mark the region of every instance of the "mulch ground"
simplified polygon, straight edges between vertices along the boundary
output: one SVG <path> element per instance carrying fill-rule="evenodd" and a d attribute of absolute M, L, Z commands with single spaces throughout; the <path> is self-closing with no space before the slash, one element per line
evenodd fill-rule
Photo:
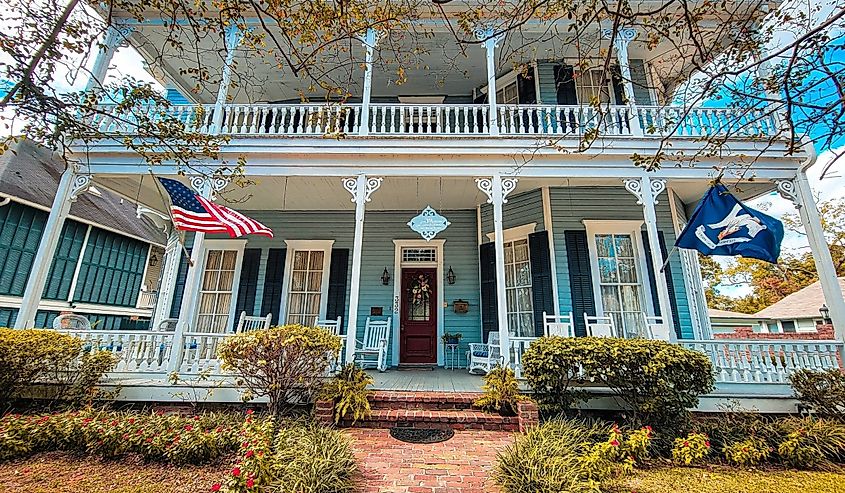
<path fill-rule="evenodd" d="M 145 463 L 138 458 L 126 457 L 118 461 L 104 461 L 90 457 L 83 457 L 58 452 L 42 454 L 22 460 L 0 463 L 0 492 L 41 493 L 72 493 L 95 492 L 134 493 L 186 493 L 209 492 L 213 484 L 220 481 L 231 467 L 228 463 L 198 467 L 194 466 L 173 466 Z"/>
<path fill-rule="evenodd" d="M 454 437 L 447 441 L 433 444 L 413 444 L 401 442 L 391 437 L 387 429 L 348 429 L 347 433 L 353 437 L 355 453 L 362 473 L 361 493 L 488 493 L 498 491 L 490 476 L 496 457 L 496 452 L 512 442 L 514 433 L 506 432 L 469 430 L 456 431 Z"/>

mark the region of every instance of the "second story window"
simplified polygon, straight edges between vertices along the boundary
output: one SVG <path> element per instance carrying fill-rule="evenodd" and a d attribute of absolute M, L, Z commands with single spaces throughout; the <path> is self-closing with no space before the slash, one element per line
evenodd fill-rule
<path fill-rule="evenodd" d="M 591 69 L 580 73 L 577 81 L 578 101 L 582 104 L 590 104 L 595 98 L 602 104 L 607 104 L 611 102 L 610 82 L 606 72 L 602 69 Z"/>
<path fill-rule="evenodd" d="M 497 104 L 519 104 L 519 97 L 518 84 L 515 79 L 513 82 L 504 86 L 496 91 L 496 100 Z"/>

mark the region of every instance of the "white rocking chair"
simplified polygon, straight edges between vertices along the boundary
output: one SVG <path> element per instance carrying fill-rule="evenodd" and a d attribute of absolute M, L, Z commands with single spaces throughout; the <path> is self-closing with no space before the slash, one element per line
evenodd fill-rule
<path fill-rule="evenodd" d="M 387 370 L 387 349 L 390 329 L 391 327 L 391 317 L 387 317 L 387 319 L 382 321 L 374 321 L 367 317 L 366 322 L 363 341 L 355 340 L 354 361 L 363 368 L 367 366 L 374 365 L 381 373 Z"/>
<path fill-rule="evenodd" d="M 245 311 L 241 312 L 238 324 L 235 333 L 250 332 L 248 331 L 267 329 L 270 327 L 271 319 L 272 314 L 268 313 L 265 317 L 257 316 L 247 316 Z"/>
<path fill-rule="evenodd" d="M 472 373 L 476 370 L 482 370 L 485 374 L 490 372 L 502 360 L 500 339 L 498 331 L 491 331 L 488 336 L 488 341 L 486 344 L 474 343 L 470 343 L 467 353 L 468 367 L 469 372 Z"/>
<path fill-rule="evenodd" d="M 584 317 L 588 336 L 593 337 L 618 337 L 613 317 L 611 316 L 590 316 L 584 313 Z"/>
<path fill-rule="evenodd" d="M 661 316 L 650 316 L 644 315 L 646 327 L 648 332 L 648 337 L 653 340 L 657 340 L 670 341 L 670 328 L 665 319 Z"/>
<path fill-rule="evenodd" d="M 567 337 L 575 337 L 573 323 L 573 316 L 572 312 L 561 316 L 549 315 L 543 311 L 544 335 L 546 337 L 554 336 Z"/>
<path fill-rule="evenodd" d="M 338 316 L 337 319 L 327 319 L 321 320 L 317 318 L 314 325 L 315 327 L 322 328 L 337 336 L 341 336 L 340 332 L 342 324 L 342 317 Z"/>

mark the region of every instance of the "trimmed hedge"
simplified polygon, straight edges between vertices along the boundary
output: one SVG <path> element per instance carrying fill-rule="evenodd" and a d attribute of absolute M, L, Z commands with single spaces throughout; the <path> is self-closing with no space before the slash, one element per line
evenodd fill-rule
<path fill-rule="evenodd" d="M 649 423 L 668 431 L 683 427 L 688 421 L 688 409 L 698 406 L 699 396 L 711 392 L 714 387 L 713 369 L 709 358 L 702 353 L 665 342 L 641 339 L 543 337 L 531 344 L 523 358 L 523 374 L 535 393 L 543 411 L 561 412 L 591 398 L 583 389 L 573 387 L 588 384 L 609 388 L 633 413 L 632 420 L 636 425 Z"/>

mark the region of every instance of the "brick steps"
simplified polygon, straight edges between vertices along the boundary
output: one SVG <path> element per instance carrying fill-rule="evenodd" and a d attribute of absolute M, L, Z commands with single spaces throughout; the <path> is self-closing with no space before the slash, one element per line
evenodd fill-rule
<path fill-rule="evenodd" d="M 483 394 L 477 393 L 420 392 L 375 391 L 369 397 L 370 404 L 372 409 L 400 409 L 423 410 L 468 410 L 472 408 L 472 403 Z"/>
<path fill-rule="evenodd" d="M 371 415 L 365 420 L 354 423 L 341 421 L 341 426 L 350 426 L 368 428 L 383 428 L 400 427 L 423 428 L 451 428 L 457 430 L 473 429 L 478 430 L 494 430 L 515 431 L 519 430 L 519 421 L 517 417 L 507 417 L 475 410 L 430 410 L 408 409 L 373 409 Z"/>

